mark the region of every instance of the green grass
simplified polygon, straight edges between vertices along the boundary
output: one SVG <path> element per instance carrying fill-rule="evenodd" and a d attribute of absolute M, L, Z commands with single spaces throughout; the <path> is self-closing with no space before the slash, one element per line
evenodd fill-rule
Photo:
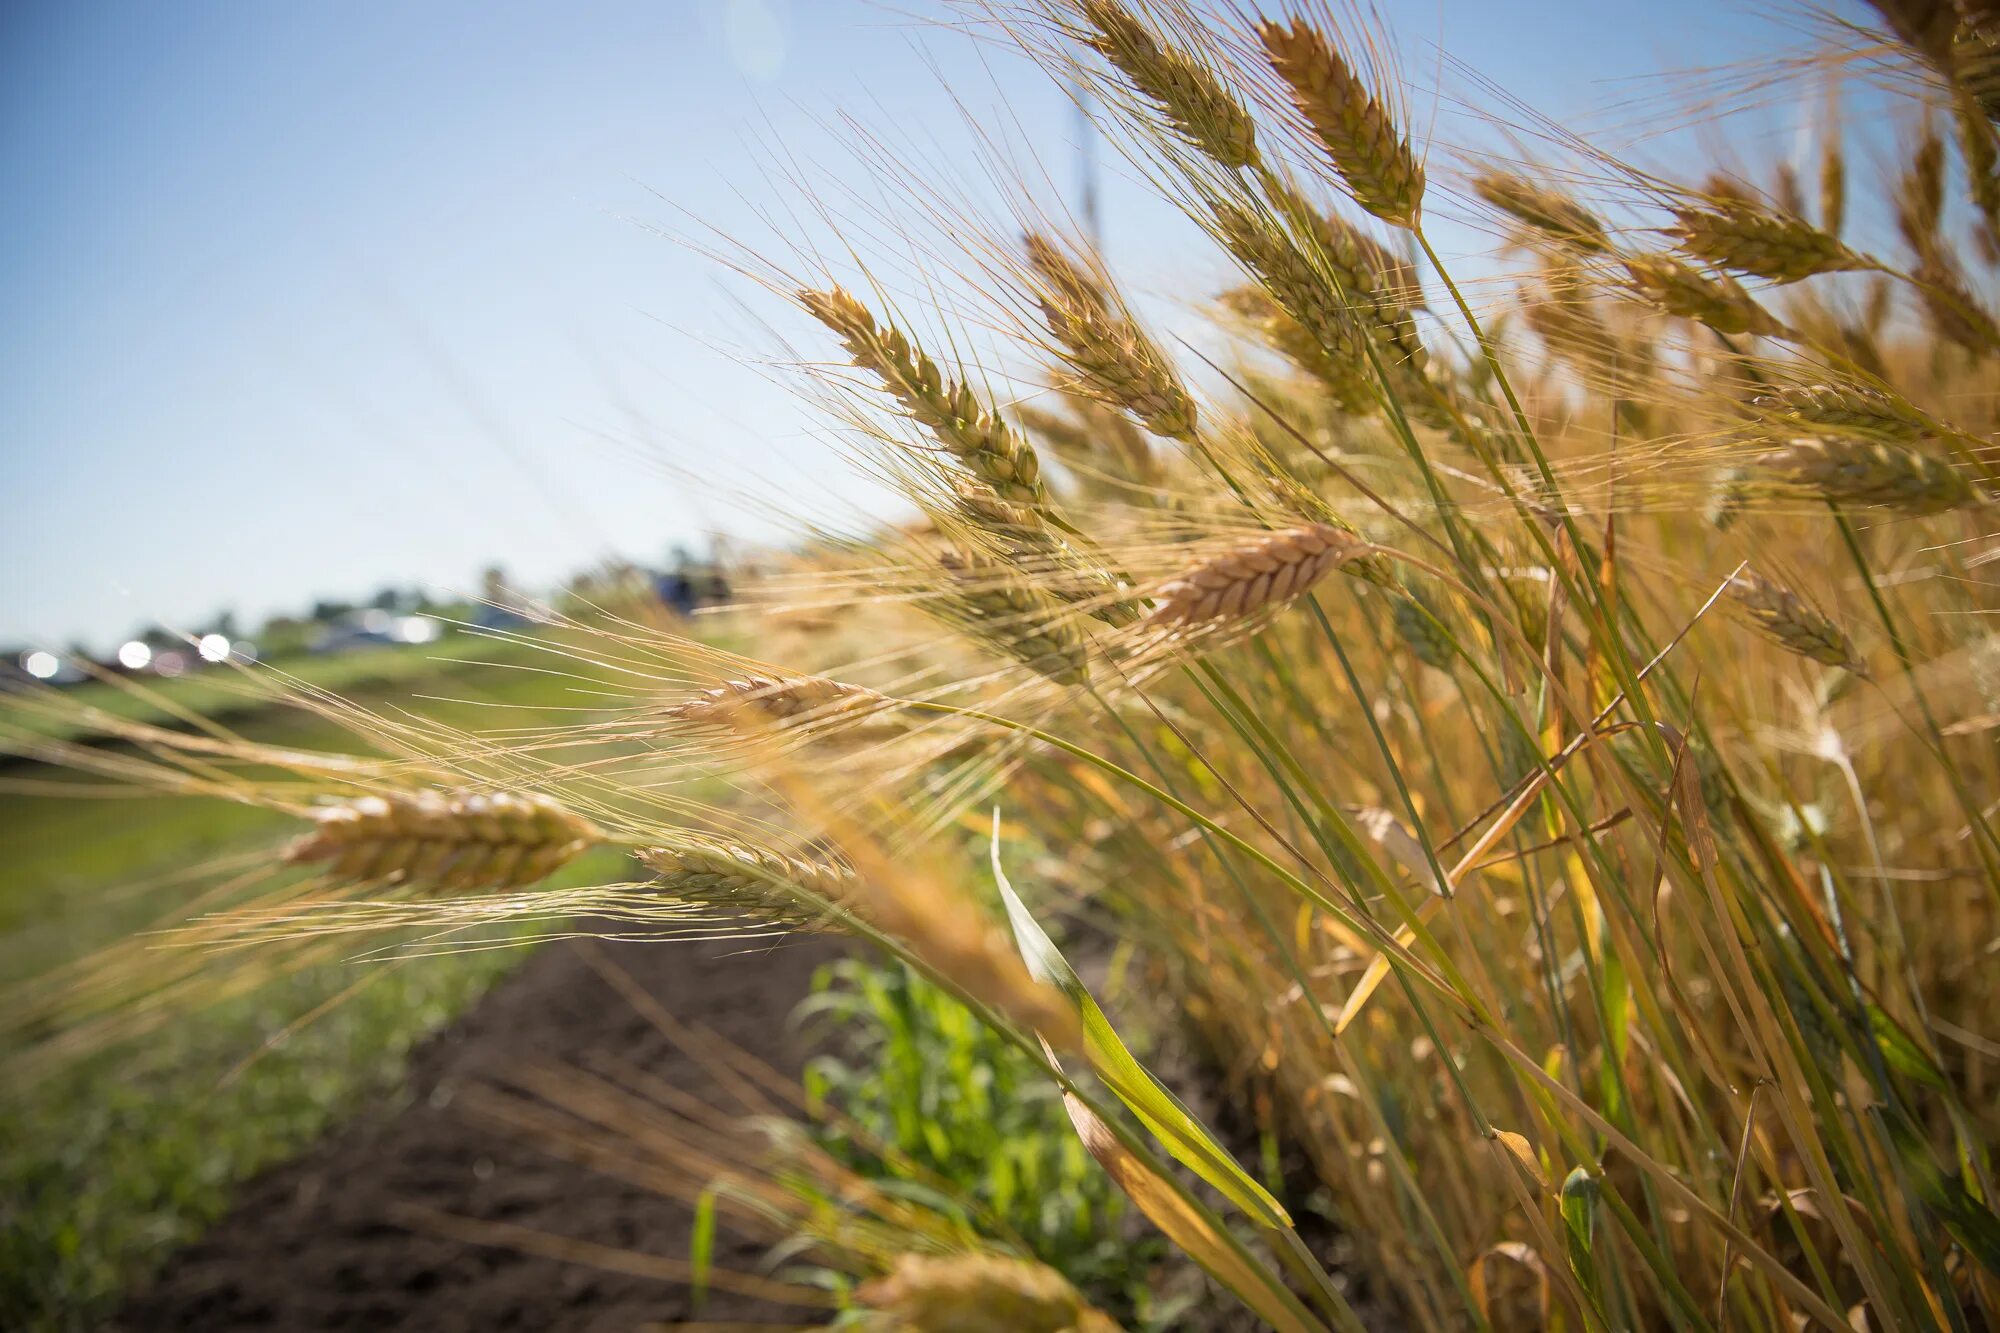
<path fill-rule="evenodd" d="M 19 1090 L 0 1091 L 0 1327 L 52 1329 L 95 1327 L 116 1296 L 227 1207 L 235 1183 L 300 1149 L 354 1107 L 395 1087 L 413 1045 L 453 1017 L 523 956 L 520 949 L 472 952 L 389 969 L 333 962 L 284 975 L 253 994 L 177 1018 L 161 1030 Z M 21 980 L 167 919 L 221 874 L 187 871 L 269 846 L 288 832 L 289 820 L 270 812 L 215 801 L 161 796 L 79 800 L 40 794 L 0 797 L 0 985 Z M 530 660 L 530 649 L 462 639 L 444 647 L 360 653 L 306 663 L 314 683 L 363 701 L 437 694 L 449 701 L 408 705 L 446 722 L 493 724 L 500 703 L 505 726 L 541 720 L 576 701 L 570 682 L 505 666 Z M 354 743 L 329 722 L 294 711 L 267 710 L 238 716 L 234 728 L 252 739 L 302 747 L 352 750 Z M 177 705 L 206 708 L 237 707 L 242 686 L 188 677 L 172 684 Z M 619 873 L 615 853 L 586 859 L 563 877 L 578 882 Z M 363 981 L 317 1020 L 289 1032 L 288 1024 Z M 63 775 L 23 766 L 8 776 L 59 779 Z M 469 667 L 444 658 L 494 658 L 498 665 Z"/>

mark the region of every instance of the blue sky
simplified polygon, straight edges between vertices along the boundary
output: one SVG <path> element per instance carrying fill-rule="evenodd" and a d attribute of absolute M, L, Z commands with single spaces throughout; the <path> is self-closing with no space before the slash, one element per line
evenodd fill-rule
<path fill-rule="evenodd" d="M 752 233 L 759 204 L 781 197 L 768 168 L 774 142 L 840 179 L 831 123 L 840 112 L 951 151 L 967 141 L 955 98 L 984 118 L 1004 104 L 1059 186 L 1073 179 L 1071 112 L 1060 89 L 1029 67 L 928 22 L 945 9 L 921 0 L 586 0 L 558 5 L 496 0 L 175 0 L 15 0 L 0 25 L 0 475 L 0 642 L 105 644 L 152 619 L 187 627 L 228 606 L 255 617 L 322 596 L 364 596 L 386 581 L 470 588 L 488 561 L 540 582 L 614 552 L 646 561 L 713 526 L 757 530 L 649 457 L 712 476 L 769 478 L 807 510 L 866 494 L 811 434 L 812 417 L 755 362 L 778 347 L 758 318 L 788 318 L 769 297 L 647 226 Z M 1742 58 L 1784 35 L 1741 5 L 1702 0 L 1660 6 L 1564 0 L 1437 0 L 1393 6 L 1406 49 L 1434 42 L 1549 113 L 1568 118 L 1614 99 L 1633 75 Z M 1107 243 L 1116 264 L 1143 288 L 1186 263 L 1187 234 L 1106 162 Z"/>

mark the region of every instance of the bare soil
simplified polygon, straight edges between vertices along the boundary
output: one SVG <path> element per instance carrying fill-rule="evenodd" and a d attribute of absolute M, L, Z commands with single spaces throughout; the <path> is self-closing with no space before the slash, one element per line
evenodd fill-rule
<path fill-rule="evenodd" d="M 672 1046 L 589 966 L 577 944 L 547 945 L 413 1058 L 402 1109 L 363 1115 L 304 1154 L 248 1183 L 233 1210 L 127 1301 L 111 1326 L 128 1330 L 234 1329 L 625 1330 L 695 1320 L 688 1290 L 667 1282 L 449 1238 L 396 1223 L 398 1205 L 416 1204 L 441 1212 L 679 1260 L 687 1258 L 693 1217 L 681 1204 L 471 1124 L 452 1107 L 456 1094 L 531 1059 L 618 1057 L 692 1092 L 711 1084 L 701 1065 Z M 744 947 L 667 943 L 600 946 L 676 1018 L 707 1027 L 781 1070 L 797 1073 L 807 1053 L 786 1022 L 831 947 L 816 941 L 745 953 Z M 801 1311 L 714 1292 L 699 1311 L 699 1320 L 805 1322 Z M 724 1234 L 716 1242 L 717 1265 L 753 1270 L 762 1254 Z"/>

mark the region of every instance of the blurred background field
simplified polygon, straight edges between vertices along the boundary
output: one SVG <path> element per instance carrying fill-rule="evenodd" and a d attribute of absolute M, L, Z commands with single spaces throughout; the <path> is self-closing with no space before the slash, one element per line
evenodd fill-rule
<path fill-rule="evenodd" d="M 419 967 L 333 960 L 273 978 L 254 993 L 175 1018 L 156 1030 L 0 1099 L 0 1305 L 12 1326 L 92 1327 L 110 1301 L 218 1214 L 247 1175 L 300 1149 L 366 1098 L 395 1094 L 410 1047 L 459 1013 L 521 958 L 521 949 L 493 949 L 425 958 Z M 19 760 L 0 772 L 0 988 L 12 986 L 148 928 L 180 925 L 199 894 L 283 842 L 293 822 L 274 812 L 210 800 L 128 793 L 79 797 L 62 789 L 94 780 Z M 537 725 L 579 706 L 590 681 L 552 674 L 535 647 L 461 634 L 447 644 L 376 648 L 268 664 L 305 686 L 339 692 L 361 706 L 406 709 L 450 726 Z M 181 710 L 223 718 L 243 737 L 284 747 L 346 751 L 355 747 L 352 735 L 324 717 L 256 701 L 269 695 L 224 672 L 157 682 L 146 697 L 109 685 L 78 685 L 78 701 L 128 718 L 158 722 Z M 564 872 L 575 883 L 619 877 L 621 857 L 605 851 Z M 80 716 L 45 730 L 76 736 L 90 725 Z"/>

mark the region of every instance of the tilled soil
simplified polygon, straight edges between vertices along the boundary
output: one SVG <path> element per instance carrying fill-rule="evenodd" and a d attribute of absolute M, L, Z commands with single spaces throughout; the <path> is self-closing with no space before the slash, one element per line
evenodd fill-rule
<path fill-rule="evenodd" d="M 616 1057 L 697 1094 L 712 1081 L 698 1062 L 676 1049 L 589 965 L 580 945 L 547 945 L 414 1057 L 407 1085 L 414 1097 L 403 1110 L 361 1116 L 304 1155 L 248 1183 L 233 1210 L 124 1304 L 112 1327 L 131 1330 L 201 1329 L 625 1330 L 695 1319 L 688 1290 L 672 1283 L 454 1239 L 394 1221 L 400 1206 L 415 1204 L 444 1213 L 672 1259 L 687 1257 L 693 1216 L 685 1206 L 469 1122 L 452 1107 L 457 1093 L 534 1060 Z M 786 1022 L 817 966 L 833 955 L 825 943 L 793 944 L 745 953 L 744 947 L 661 943 L 598 946 L 678 1019 L 708 1028 L 781 1070 L 796 1073 L 806 1054 Z M 806 1322 L 799 1310 L 713 1292 L 699 1311 L 701 1321 Z M 714 1256 L 721 1267 L 754 1269 L 762 1253 L 723 1234 Z"/>

